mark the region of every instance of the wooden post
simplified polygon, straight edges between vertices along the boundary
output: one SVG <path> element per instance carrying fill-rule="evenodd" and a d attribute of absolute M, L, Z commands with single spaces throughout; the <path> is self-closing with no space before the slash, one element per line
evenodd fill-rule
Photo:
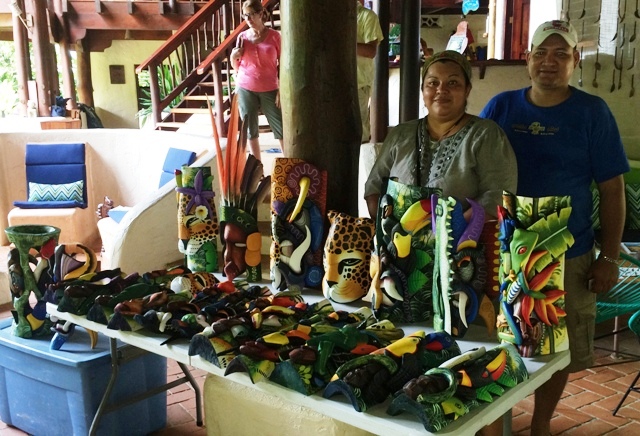
<path fill-rule="evenodd" d="M 377 0 L 374 4 L 374 10 L 378 16 L 384 38 L 379 44 L 375 61 L 375 75 L 370 109 L 372 122 L 371 131 L 371 143 L 383 142 L 386 137 L 389 123 L 389 63 L 388 59 L 389 45 L 390 5 L 390 0 Z"/>
<path fill-rule="evenodd" d="M 287 157 L 300 158 L 328 172 L 327 210 L 335 210 L 357 216 L 357 196 L 358 164 L 360 145 L 360 122 L 356 75 L 356 2 L 349 0 L 283 0 L 280 5 L 282 28 L 282 49 L 280 75 L 280 92 L 283 116 L 284 149 Z"/>
<path fill-rule="evenodd" d="M 60 86 L 59 73 L 58 68 L 57 55 L 54 44 L 49 43 L 47 48 L 49 67 L 48 72 L 49 70 L 49 86 L 52 98 L 52 104 L 56 104 L 56 96 L 61 95 Z"/>
<path fill-rule="evenodd" d="M 419 118 L 420 87 L 420 48 L 419 41 L 420 37 L 421 7 L 421 0 L 404 0 L 402 7 L 400 69 L 400 97 L 399 120 L 400 123 Z"/>
<path fill-rule="evenodd" d="M 161 96 L 160 95 L 159 80 L 158 69 L 163 67 L 154 63 L 153 63 L 149 65 L 149 71 L 150 93 L 152 105 L 152 115 L 153 127 L 155 128 L 158 123 L 162 121 L 162 111 L 160 107 Z"/>
<path fill-rule="evenodd" d="M 39 0 L 31 0 L 34 21 L 32 42 L 35 61 L 36 79 L 37 86 L 38 116 L 49 116 L 51 107 L 55 101 L 55 96 L 53 92 L 51 80 L 52 75 L 51 68 L 52 47 L 49 41 L 49 35 L 47 13 L 46 2 Z"/>
<path fill-rule="evenodd" d="M 78 101 L 90 107 L 94 107 L 93 88 L 91 76 L 91 65 L 90 52 L 86 50 L 84 40 L 79 40 L 76 44 L 78 78 Z"/>
<path fill-rule="evenodd" d="M 23 116 L 27 116 L 27 103 L 29 99 L 28 89 L 29 71 L 28 39 L 27 30 L 18 16 L 14 14 L 13 19 L 13 35 L 15 51 L 16 71 L 18 86 L 18 96 L 19 100 L 18 109 L 19 115 Z M 18 7 L 24 12 L 24 4 L 23 0 L 17 0 Z"/>
<path fill-rule="evenodd" d="M 68 109 L 77 109 L 76 98 L 76 92 L 74 80 L 74 76 L 71 62 L 70 49 L 69 25 L 65 15 L 63 12 L 62 5 L 60 0 L 56 0 L 54 3 L 54 10 L 61 27 L 61 37 L 59 42 L 62 79 L 63 85 L 63 97 L 70 99 L 67 104 Z"/>

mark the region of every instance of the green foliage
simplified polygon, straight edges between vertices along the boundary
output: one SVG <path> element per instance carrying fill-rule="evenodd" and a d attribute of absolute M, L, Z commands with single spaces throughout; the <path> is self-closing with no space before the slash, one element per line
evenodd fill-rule
<path fill-rule="evenodd" d="M 0 41 L 0 111 L 4 114 L 13 113 L 19 101 L 18 94 L 18 84 L 15 72 L 15 49 L 12 41 Z"/>
<path fill-rule="evenodd" d="M 573 236 L 567 227 L 568 220 L 571 213 L 571 207 L 565 207 L 556 212 L 552 212 L 547 216 L 542 218 L 526 229 L 538 233 L 539 237 L 536 249 L 543 249 L 548 252 L 536 262 L 534 268 L 536 272 L 540 271 L 555 259 L 559 258 L 574 242 Z"/>
<path fill-rule="evenodd" d="M 144 96 L 139 98 L 139 106 L 142 107 L 135 116 L 141 120 L 141 128 L 145 125 L 147 121 L 152 114 L 152 106 L 150 90 L 150 76 L 148 70 L 143 70 L 138 76 L 138 81 L 141 92 Z M 161 95 L 169 94 L 181 81 L 181 74 L 179 68 L 173 68 L 173 75 L 171 65 L 162 64 L 162 70 L 159 75 L 159 82 Z M 183 99 L 185 92 L 183 92 L 171 101 L 167 109 L 177 106 Z"/>
<path fill-rule="evenodd" d="M 15 51 L 15 45 L 13 41 L 0 41 L 0 111 L 4 114 L 12 114 L 16 113 L 16 108 L 19 102 L 18 89 L 18 79 L 16 75 L 16 62 L 18 62 Z M 35 74 L 35 61 L 31 43 L 29 43 L 29 62 L 32 67 L 32 74 Z M 72 70 L 76 71 L 76 60 L 75 51 L 70 51 Z M 58 83 L 56 91 L 60 88 L 62 67 L 59 63 L 57 67 L 58 75 Z M 60 47 L 55 44 L 56 57 L 60 63 L 61 58 Z M 77 88 L 77 82 L 74 87 Z"/>

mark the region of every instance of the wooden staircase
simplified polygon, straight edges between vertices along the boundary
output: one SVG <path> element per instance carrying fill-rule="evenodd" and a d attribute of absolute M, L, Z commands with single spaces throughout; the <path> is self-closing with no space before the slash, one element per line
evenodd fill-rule
<path fill-rule="evenodd" d="M 226 137 L 231 102 L 229 97 L 233 95 L 233 75 L 229 57 L 239 34 L 249 27 L 241 17 L 242 0 L 213 0 L 202 8 L 145 61 L 136 70 L 137 74 L 147 69 L 150 77 L 150 87 L 152 115 L 151 119 L 156 129 L 175 131 L 185 126 L 188 119 L 195 114 L 208 114 L 207 99 L 214 109 L 216 127 L 221 136 Z M 263 6 L 270 12 L 271 20 L 267 24 L 276 29 L 280 29 L 279 0 L 262 0 Z"/>

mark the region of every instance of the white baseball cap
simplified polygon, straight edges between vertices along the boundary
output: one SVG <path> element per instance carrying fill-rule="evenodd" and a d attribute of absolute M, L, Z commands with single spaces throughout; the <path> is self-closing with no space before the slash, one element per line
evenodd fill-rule
<path fill-rule="evenodd" d="M 561 35 L 571 48 L 575 48 L 578 42 L 578 36 L 574 27 L 568 22 L 560 20 L 553 20 L 541 24 L 536 30 L 532 39 L 532 46 L 538 46 L 544 42 L 548 37 L 554 34 Z"/>

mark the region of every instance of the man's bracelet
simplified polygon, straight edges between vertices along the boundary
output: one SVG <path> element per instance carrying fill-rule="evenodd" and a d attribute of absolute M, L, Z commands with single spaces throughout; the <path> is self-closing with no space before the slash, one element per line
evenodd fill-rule
<path fill-rule="evenodd" d="M 617 265 L 619 265 L 619 264 L 618 260 L 603 254 L 600 254 L 598 258 L 610 263 Z"/>

